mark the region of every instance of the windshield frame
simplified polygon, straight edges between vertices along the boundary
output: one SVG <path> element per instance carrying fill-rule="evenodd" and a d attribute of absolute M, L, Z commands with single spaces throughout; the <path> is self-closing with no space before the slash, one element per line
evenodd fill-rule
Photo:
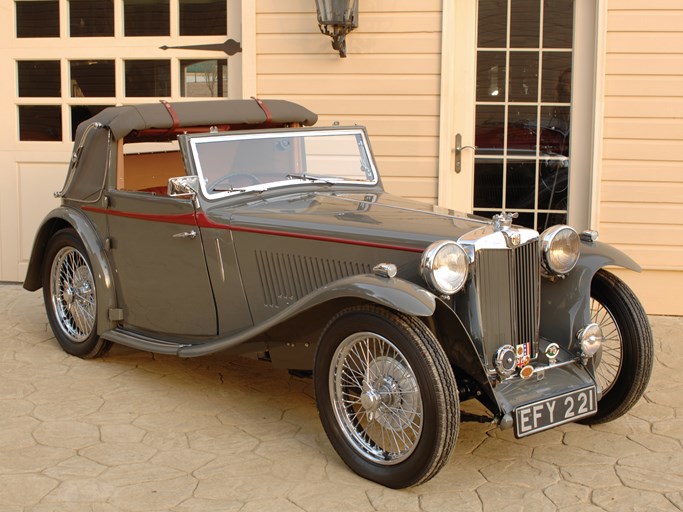
<path fill-rule="evenodd" d="M 246 194 L 251 195 L 269 190 L 299 186 L 321 186 L 327 188 L 335 185 L 348 186 L 376 187 L 380 182 L 379 176 L 369 143 L 366 131 L 363 127 L 330 127 L 328 128 L 282 128 L 269 130 L 210 133 L 185 135 L 195 173 L 199 176 L 200 189 L 202 196 L 209 200 L 214 200 Z M 325 176 L 317 176 L 315 172 L 309 174 L 302 174 L 300 180 L 290 174 L 286 179 L 264 183 L 255 184 L 218 191 L 211 191 L 208 187 L 208 180 L 203 169 L 198 148 L 201 144 L 225 141 L 290 138 L 349 136 L 350 134 L 358 138 L 359 156 L 368 173 L 373 178 L 366 180 L 356 180 L 343 177 Z"/>

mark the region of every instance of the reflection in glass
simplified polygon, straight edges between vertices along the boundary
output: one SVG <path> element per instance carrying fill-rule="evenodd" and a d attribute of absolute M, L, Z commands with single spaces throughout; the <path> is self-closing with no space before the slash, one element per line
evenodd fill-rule
<path fill-rule="evenodd" d="M 475 143 L 477 150 L 477 154 L 503 154 L 504 145 L 505 107 L 496 105 L 477 105 L 476 110 Z"/>
<path fill-rule="evenodd" d="M 536 160 L 526 160 L 524 161 L 508 161 L 507 167 L 506 206 L 509 209 L 535 209 L 535 192 Z"/>
<path fill-rule="evenodd" d="M 479 51 L 477 57 L 477 65 L 476 100 L 483 102 L 504 102 L 506 94 L 505 88 L 506 80 L 506 56 L 505 52 L 501 52 Z"/>
<path fill-rule="evenodd" d="M 511 0 L 510 46 L 512 48 L 538 48 L 540 45 L 540 0 Z"/>
<path fill-rule="evenodd" d="M 507 147 L 509 155 L 535 155 L 537 146 L 537 106 L 510 105 L 508 113 L 508 122 Z"/>
<path fill-rule="evenodd" d="M 57 60 L 43 60 L 41 61 L 18 61 L 17 64 L 19 97 L 61 97 L 61 85 L 60 62 Z"/>
<path fill-rule="evenodd" d="M 129 60 L 125 62 L 125 95 L 128 97 L 145 97 L 170 96 L 170 61 L 166 60 Z"/>
<path fill-rule="evenodd" d="M 168 36 L 170 33 L 170 23 L 169 0 L 124 0 L 124 32 L 125 36 Z"/>
<path fill-rule="evenodd" d="M 57 105 L 22 105 L 18 107 L 19 121 L 19 141 L 62 141 L 62 125 L 61 106 Z"/>
<path fill-rule="evenodd" d="M 539 63 L 538 52 L 524 52 L 511 52 L 510 55 L 509 101 L 514 102 L 538 102 L 538 81 Z"/>
<path fill-rule="evenodd" d="M 503 195 L 503 161 L 499 159 L 492 160 L 486 159 L 475 159 L 474 180 L 474 193 L 473 202 L 474 208 L 487 208 L 502 209 Z"/>
<path fill-rule="evenodd" d="M 535 214 L 532 212 L 519 212 L 518 218 L 514 219 L 514 224 L 527 227 L 535 230 Z"/>
<path fill-rule="evenodd" d="M 558 155 L 569 156 L 570 128 L 570 107 L 566 106 L 544 106 L 541 110 L 541 126 L 542 128 L 540 146 L 540 155 Z"/>
<path fill-rule="evenodd" d="M 568 186 L 568 177 L 569 163 L 568 159 L 562 159 L 558 160 L 541 160 L 539 167 L 538 209 L 563 210 L 567 208 Z"/>
<path fill-rule="evenodd" d="M 495 48 L 505 48 L 507 45 L 507 0 L 479 0 L 478 7 L 478 39 L 477 43 L 478 47 Z"/>
<path fill-rule="evenodd" d="M 36 1 L 18 0 L 15 2 L 16 10 L 16 33 L 18 38 L 59 37 L 59 4 L 58 0 L 44 0 Z"/>
<path fill-rule="evenodd" d="M 71 97 L 111 97 L 115 96 L 115 65 L 114 60 L 76 60 L 70 62 L 71 90 Z"/>
<path fill-rule="evenodd" d="M 87 120 L 109 106 L 114 106 L 112 105 L 73 105 L 71 108 L 71 140 L 74 141 L 76 129 L 80 123 Z"/>
<path fill-rule="evenodd" d="M 541 232 L 550 227 L 554 225 L 567 223 L 567 212 L 556 212 L 548 213 L 538 212 L 538 223 L 536 229 Z"/>
<path fill-rule="evenodd" d="M 179 16 L 180 24 L 179 31 L 180 35 L 227 35 L 227 4 L 226 0 L 179 0 Z"/>
<path fill-rule="evenodd" d="M 570 103 L 571 98 L 572 58 L 572 52 L 544 52 L 543 57 L 542 101 L 556 103 Z"/>
<path fill-rule="evenodd" d="M 114 35 L 114 17 L 113 0 L 69 0 L 69 12 L 70 36 L 75 37 L 110 37 Z"/>
<path fill-rule="evenodd" d="M 226 58 L 219 60 L 180 60 L 181 82 L 181 96 L 186 97 L 228 97 L 228 75 L 227 70 L 228 62 Z"/>
<path fill-rule="evenodd" d="M 544 48 L 572 48 L 573 42 L 573 24 L 574 4 L 574 0 L 554 0 L 544 2 L 543 44 Z"/>

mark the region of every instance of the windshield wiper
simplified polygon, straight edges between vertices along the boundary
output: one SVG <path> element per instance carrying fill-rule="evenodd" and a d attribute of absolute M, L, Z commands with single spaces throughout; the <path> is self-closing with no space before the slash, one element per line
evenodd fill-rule
<path fill-rule="evenodd" d="M 334 184 L 334 182 L 328 180 L 328 179 L 321 177 L 305 174 L 288 174 L 285 176 L 289 179 L 297 179 L 314 182 L 322 182 L 328 185 Z"/>
<path fill-rule="evenodd" d="M 261 194 L 267 190 L 266 188 L 261 189 L 233 188 L 235 187 L 225 188 L 214 187 L 211 192 L 227 192 L 252 193 Z"/>

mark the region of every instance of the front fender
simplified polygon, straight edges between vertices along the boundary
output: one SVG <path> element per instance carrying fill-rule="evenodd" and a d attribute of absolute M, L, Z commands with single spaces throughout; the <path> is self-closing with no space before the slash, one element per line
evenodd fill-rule
<path fill-rule="evenodd" d="M 116 298 L 112 271 L 106 254 L 99 236 L 89 220 L 80 210 L 66 206 L 62 206 L 51 211 L 46 217 L 39 228 L 35 238 L 23 287 L 29 291 L 36 291 L 46 284 L 42 282 L 42 277 L 46 250 L 52 235 L 61 229 L 71 227 L 77 232 L 87 251 L 94 276 L 96 288 L 98 335 L 115 327 L 116 323 L 109 320 L 108 310 L 116 307 Z"/>
<path fill-rule="evenodd" d="M 198 344 L 191 343 L 180 346 L 176 354 L 183 357 L 197 357 L 233 348 L 251 339 L 304 312 L 322 304 L 340 299 L 357 299 L 375 303 L 411 316 L 430 317 L 436 309 L 436 299 L 434 295 L 420 286 L 399 278 L 385 278 L 370 274 L 352 276 L 332 282 L 310 294 L 263 322 L 239 333 L 223 336 L 211 341 Z"/>
<path fill-rule="evenodd" d="M 568 343 L 574 340 L 577 332 L 590 322 L 590 289 L 592 280 L 597 271 L 606 266 L 614 265 L 640 272 L 641 268 L 633 259 L 619 250 L 607 244 L 599 242 L 581 242 L 581 254 L 576 266 L 565 278 L 543 279 L 541 287 L 541 321 L 540 332 L 542 337 L 558 342 L 564 347 L 569 348 Z"/>

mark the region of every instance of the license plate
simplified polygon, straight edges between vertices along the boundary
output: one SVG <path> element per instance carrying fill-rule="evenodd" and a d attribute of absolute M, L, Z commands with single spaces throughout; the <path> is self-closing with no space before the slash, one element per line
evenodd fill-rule
<path fill-rule="evenodd" d="M 593 386 L 518 407 L 515 411 L 515 432 L 517 437 L 524 437 L 566 423 L 595 414 L 597 410 L 597 401 L 596 390 Z"/>

